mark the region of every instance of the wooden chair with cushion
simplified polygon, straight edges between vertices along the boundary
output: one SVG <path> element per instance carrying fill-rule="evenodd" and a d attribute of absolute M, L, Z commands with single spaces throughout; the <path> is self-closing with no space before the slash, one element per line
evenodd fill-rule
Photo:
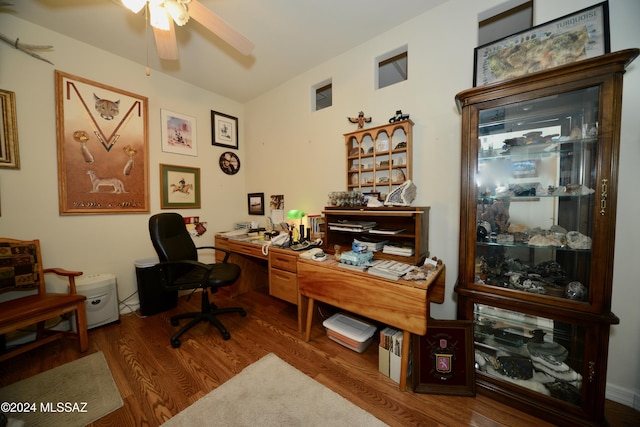
<path fill-rule="evenodd" d="M 53 268 L 43 269 L 39 240 L 26 241 L 4 238 L 0 238 L 0 296 L 4 297 L 0 305 L 0 362 L 67 335 L 77 336 L 80 351 L 85 352 L 88 348 L 88 338 L 85 302 L 86 297 L 76 293 L 75 277 L 82 275 L 82 272 Z M 36 340 L 26 344 L 9 349 L 6 348 L 5 338 L 8 333 L 26 328 L 36 324 Z M 45 321 L 62 315 L 76 313 L 76 332 L 56 331 L 47 328 Z M 44 274 L 51 273 L 67 278 L 69 288 L 68 293 L 50 293 L 46 290 Z M 5 294 L 10 292 L 12 299 L 6 300 Z"/>

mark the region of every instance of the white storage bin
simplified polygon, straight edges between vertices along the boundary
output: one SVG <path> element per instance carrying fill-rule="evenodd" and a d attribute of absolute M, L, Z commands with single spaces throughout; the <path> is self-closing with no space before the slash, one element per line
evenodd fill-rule
<path fill-rule="evenodd" d="M 371 343 L 377 328 L 373 325 L 348 316 L 344 314 L 335 314 L 323 322 L 323 326 L 327 329 L 327 334 L 328 338 L 338 343 L 359 353 L 363 353 Z"/>
<path fill-rule="evenodd" d="M 87 325 L 89 329 L 115 322 L 119 322 L 119 306 L 117 294 L 116 277 L 114 274 L 104 273 L 99 274 L 85 275 L 76 278 L 76 287 L 78 294 L 86 296 L 85 305 L 86 309 Z M 75 315 L 71 322 L 71 326 L 72 330 L 76 330 Z"/>

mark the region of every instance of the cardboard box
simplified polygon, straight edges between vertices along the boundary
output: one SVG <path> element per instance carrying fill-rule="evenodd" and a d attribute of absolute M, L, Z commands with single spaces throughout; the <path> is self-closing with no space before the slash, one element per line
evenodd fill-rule
<path fill-rule="evenodd" d="M 327 329 L 327 334 L 328 338 L 338 343 L 361 354 L 371 343 L 376 330 L 375 326 L 370 324 L 343 314 L 335 314 L 323 322 L 323 326 Z"/>

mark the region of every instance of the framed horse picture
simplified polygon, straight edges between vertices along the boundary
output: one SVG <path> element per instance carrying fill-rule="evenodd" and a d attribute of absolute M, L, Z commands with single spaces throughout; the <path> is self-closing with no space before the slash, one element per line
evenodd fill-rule
<path fill-rule="evenodd" d="M 59 201 L 60 215 L 91 214 L 149 213 L 148 148 L 148 101 L 145 97 L 55 70 L 57 130 Z"/>
<path fill-rule="evenodd" d="M 190 208 L 201 208 L 200 172 L 199 168 L 160 164 L 161 202 L 161 209 Z"/>

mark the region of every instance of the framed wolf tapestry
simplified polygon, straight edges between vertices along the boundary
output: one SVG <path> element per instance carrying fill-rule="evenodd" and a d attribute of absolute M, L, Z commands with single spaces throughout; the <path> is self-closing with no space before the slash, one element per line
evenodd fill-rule
<path fill-rule="evenodd" d="M 139 213 L 149 212 L 148 145 L 148 99 L 144 97 L 55 70 L 59 195 L 59 209 L 61 215 Z"/>

